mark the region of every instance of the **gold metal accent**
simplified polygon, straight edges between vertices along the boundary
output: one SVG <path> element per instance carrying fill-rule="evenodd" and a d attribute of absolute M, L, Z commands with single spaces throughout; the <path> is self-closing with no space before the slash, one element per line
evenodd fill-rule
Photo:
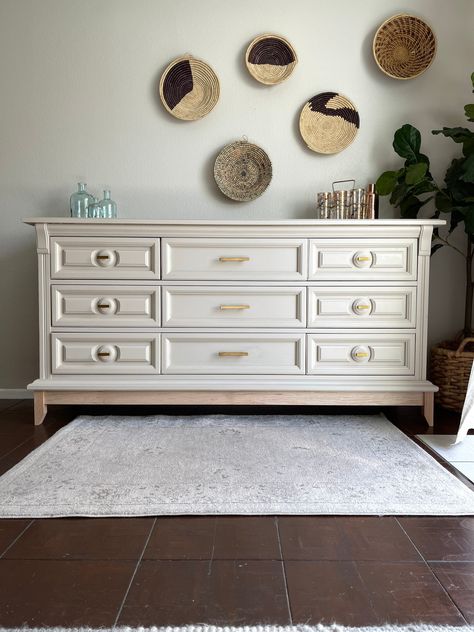
<path fill-rule="evenodd" d="M 110 305 L 108 304 L 99 304 L 96 306 L 100 309 L 106 309 L 110 308 Z"/>
<path fill-rule="evenodd" d="M 240 257 L 219 257 L 219 261 L 222 262 L 246 262 L 250 260 L 250 257 L 244 256 Z"/>
<path fill-rule="evenodd" d="M 106 260 L 110 258 L 109 255 L 98 255 L 97 254 L 96 259 L 101 260 Z"/>
<path fill-rule="evenodd" d="M 359 310 L 363 310 L 370 309 L 371 306 L 369 305 L 356 305 L 356 308 Z"/>
<path fill-rule="evenodd" d="M 98 352 L 97 355 L 99 357 L 109 357 L 111 355 L 110 352 Z"/>
<path fill-rule="evenodd" d="M 249 355 L 249 353 L 248 352 L 230 351 L 222 351 L 218 353 L 219 357 L 245 357 Z"/>
<path fill-rule="evenodd" d="M 250 305 L 242 304 L 238 305 L 220 305 L 220 310 L 241 310 L 250 309 Z"/>
<path fill-rule="evenodd" d="M 357 259 L 357 261 L 363 262 L 364 261 L 371 261 L 372 257 L 368 256 L 358 256 Z"/>
<path fill-rule="evenodd" d="M 369 355 L 369 353 L 365 352 L 357 352 L 359 353 L 355 353 L 354 356 L 359 358 L 368 357 Z"/>

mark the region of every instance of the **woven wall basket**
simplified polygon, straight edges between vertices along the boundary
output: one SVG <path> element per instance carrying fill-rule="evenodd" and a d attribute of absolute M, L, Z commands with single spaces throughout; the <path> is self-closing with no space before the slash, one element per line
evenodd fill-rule
<path fill-rule="evenodd" d="M 466 344 L 474 342 L 474 338 L 464 338 L 460 344 L 450 341 L 445 341 L 431 349 L 430 378 L 435 385 L 439 387 L 439 391 L 435 395 L 436 402 L 449 409 L 461 412 L 462 410 L 467 390 L 471 369 L 474 359 L 474 352 L 465 351 Z"/>
<path fill-rule="evenodd" d="M 396 79 L 410 79 L 419 76 L 431 65 L 436 53 L 436 38 L 431 28 L 422 20 L 415 16 L 404 14 L 399 14 L 385 21 L 376 32 L 373 43 L 373 54 L 380 69 L 389 76 Z"/>
<path fill-rule="evenodd" d="M 342 151 L 354 140 L 360 125 L 359 115 L 352 102 L 342 95 L 331 92 L 326 92 L 314 96 L 306 103 L 301 112 L 299 125 L 301 134 L 308 147 L 315 152 L 326 154 L 333 154 Z"/>
<path fill-rule="evenodd" d="M 218 155 L 214 167 L 214 175 L 217 185 L 223 194 L 234 201 L 251 201 L 262 195 L 270 183 L 272 176 L 272 164 L 266 152 L 256 145 L 245 140 L 232 143 L 224 147 Z"/>
<path fill-rule="evenodd" d="M 182 56 L 172 61 L 162 75 L 159 87 L 160 98 L 166 110 L 178 119 L 190 121 L 202 118 L 212 110 L 219 99 L 220 89 L 218 78 L 210 66 L 203 61 L 187 56 Z"/>
<path fill-rule="evenodd" d="M 272 34 L 265 34 L 259 36 L 252 41 L 248 47 L 246 52 L 245 59 L 247 67 L 251 75 L 258 81 L 266 85 L 274 85 L 280 83 L 288 78 L 293 71 L 297 63 L 297 56 L 295 51 L 291 45 L 287 40 L 280 36 Z"/>

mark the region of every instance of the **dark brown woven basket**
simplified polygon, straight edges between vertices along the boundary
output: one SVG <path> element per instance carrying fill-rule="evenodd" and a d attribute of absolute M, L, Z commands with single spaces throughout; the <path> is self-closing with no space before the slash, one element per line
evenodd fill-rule
<path fill-rule="evenodd" d="M 474 343 L 474 338 L 470 337 L 463 339 L 460 343 L 453 341 L 445 341 L 432 348 L 431 352 L 430 373 L 431 381 L 440 389 L 435 395 L 435 401 L 444 407 L 458 412 L 462 411 L 474 358 L 474 352 L 464 350 L 469 343 Z"/>

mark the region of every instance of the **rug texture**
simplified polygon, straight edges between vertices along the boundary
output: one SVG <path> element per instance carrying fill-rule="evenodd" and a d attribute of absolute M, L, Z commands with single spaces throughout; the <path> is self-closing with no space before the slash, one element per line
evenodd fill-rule
<path fill-rule="evenodd" d="M 303 625 L 295 625 L 281 626 L 273 625 L 243 626 L 239 627 L 229 626 L 197 625 L 157 627 L 136 627 L 120 626 L 112 628 L 101 628 L 97 629 L 85 627 L 65 628 L 60 627 L 44 628 L 0 628 L 0 632 L 131 632 L 474 632 L 474 626 L 450 626 L 413 623 L 406 625 L 392 625 L 361 627 L 347 627 L 336 624 L 328 625 L 319 624 L 315 626 Z"/>
<path fill-rule="evenodd" d="M 217 416 L 194 417 L 155 416 L 149 417 L 80 417 L 61 430 L 0 478 L 0 517 L 125 516 L 227 514 L 435 515 L 474 515 L 474 493 L 381 415 L 313 416 L 306 415 L 270 416 Z"/>

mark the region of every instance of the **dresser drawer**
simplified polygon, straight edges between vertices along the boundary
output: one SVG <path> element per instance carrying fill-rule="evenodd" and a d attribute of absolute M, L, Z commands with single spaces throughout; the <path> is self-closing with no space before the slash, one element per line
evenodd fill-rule
<path fill-rule="evenodd" d="M 345 375 L 414 375 L 415 334 L 411 333 L 403 334 L 382 333 L 378 334 L 314 334 L 308 335 L 308 374 Z"/>
<path fill-rule="evenodd" d="M 138 280 L 159 279 L 160 274 L 159 265 L 159 255 L 160 247 L 158 238 L 131 238 L 97 237 L 84 238 L 74 237 L 58 237 L 51 239 L 51 277 L 55 279 L 134 279 Z"/>
<path fill-rule="evenodd" d="M 304 327 L 306 319 L 305 310 L 305 302 L 306 288 L 284 287 L 266 287 L 167 286 L 163 288 L 163 327 Z"/>
<path fill-rule="evenodd" d="M 372 327 L 381 328 L 416 328 L 416 287 L 405 288 L 391 287 L 350 286 L 348 287 L 308 287 L 308 327 L 339 327 L 362 328 Z"/>
<path fill-rule="evenodd" d="M 306 240 L 284 239 L 234 239 L 174 238 L 162 240 L 162 257 L 163 279 L 182 280 L 298 280 L 307 279 Z"/>
<path fill-rule="evenodd" d="M 183 334 L 162 334 L 162 361 L 163 373 L 170 374 L 299 374 L 304 373 L 304 335 L 278 334 Z"/>
<path fill-rule="evenodd" d="M 152 286 L 136 286 L 96 285 L 53 285 L 51 289 L 52 293 L 52 326 L 93 327 L 153 327 L 160 326 L 160 288 Z"/>
<path fill-rule="evenodd" d="M 127 374 L 134 375 L 159 373 L 159 336 L 155 334 L 124 333 L 120 334 L 66 333 L 62 334 L 52 334 L 52 374 Z"/>
<path fill-rule="evenodd" d="M 417 239 L 332 239 L 310 240 L 309 279 L 344 280 L 379 279 L 384 281 L 397 280 L 409 281 L 417 279 Z"/>

